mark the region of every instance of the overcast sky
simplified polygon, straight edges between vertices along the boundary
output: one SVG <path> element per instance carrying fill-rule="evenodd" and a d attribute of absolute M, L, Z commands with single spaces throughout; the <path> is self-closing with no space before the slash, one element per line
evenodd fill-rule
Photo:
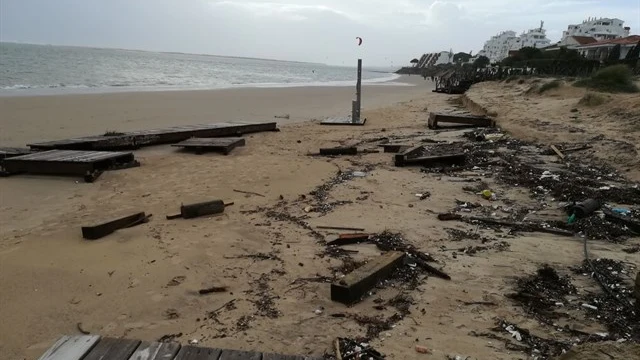
<path fill-rule="evenodd" d="M 633 34 L 640 34 L 640 0 L 0 0 L 0 40 L 44 44 L 73 45 L 197 53 L 268 58 L 352 65 L 359 56 L 370 66 L 402 65 L 426 52 L 446 50 L 478 52 L 487 38 L 502 30 L 522 31 L 539 26 L 540 21 L 544 19 L 549 38 L 555 43 L 569 23 L 579 23 L 588 16 L 616 17 L 625 20 Z M 365 40 L 361 47 L 356 46 L 357 35 Z"/>

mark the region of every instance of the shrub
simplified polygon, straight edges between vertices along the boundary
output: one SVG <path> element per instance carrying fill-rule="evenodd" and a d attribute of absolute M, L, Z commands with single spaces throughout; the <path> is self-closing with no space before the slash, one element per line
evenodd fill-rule
<path fill-rule="evenodd" d="M 575 85 L 573 86 L 584 87 L 605 92 L 620 93 L 618 92 L 635 93 L 640 91 L 637 85 L 634 84 L 632 71 L 628 66 L 621 64 L 607 67 L 598 71 L 589 78 L 580 80 L 573 84 Z"/>
<path fill-rule="evenodd" d="M 550 82 L 544 84 L 539 88 L 538 93 L 541 94 L 549 90 L 554 89 L 560 87 L 561 83 L 561 82 L 557 80 L 554 80 Z"/>
<path fill-rule="evenodd" d="M 578 103 L 579 105 L 592 106 L 598 106 L 603 104 L 608 100 L 603 96 L 598 94 L 592 93 L 587 93 L 580 99 Z"/>

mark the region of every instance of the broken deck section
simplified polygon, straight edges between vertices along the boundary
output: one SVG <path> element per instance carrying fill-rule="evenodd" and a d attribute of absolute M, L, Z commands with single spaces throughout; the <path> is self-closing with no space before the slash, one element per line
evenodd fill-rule
<path fill-rule="evenodd" d="M 46 352 L 38 360 L 91 360 L 95 359 L 122 360 L 320 360 L 322 357 L 292 356 L 255 352 L 231 350 L 181 345 L 177 343 L 168 343 L 150 342 L 126 339 L 119 339 L 89 335 L 81 336 L 63 336 Z"/>
<path fill-rule="evenodd" d="M 194 137 L 204 138 L 234 136 L 250 133 L 269 131 L 277 131 L 277 123 L 273 122 L 266 123 L 221 123 L 179 126 L 167 128 L 136 131 L 111 135 L 93 136 L 29 144 L 30 149 L 44 150 L 57 149 L 80 150 L 109 150 L 132 149 L 153 145 L 175 143 Z"/>
<path fill-rule="evenodd" d="M 12 157 L 3 160 L 3 167 L 5 172 L 9 174 L 22 173 L 84 176 L 95 172 L 99 172 L 115 168 L 122 168 L 140 165 L 134 159 L 134 155 L 130 152 L 79 151 L 69 150 L 49 150 L 51 151 L 36 152 L 31 154 Z"/>
<path fill-rule="evenodd" d="M 489 118 L 484 116 L 464 115 L 458 115 L 439 113 L 435 113 L 431 112 L 429 116 L 428 123 L 428 127 L 431 129 L 437 129 L 440 122 L 451 123 L 456 124 L 467 125 L 477 127 L 495 127 L 495 121 Z"/>
<path fill-rule="evenodd" d="M 244 138 L 233 137 L 229 138 L 191 138 L 176 144 L 170 145 L 176 147 L 181 147 L 187 150 L 192 150 L 199 154 L 207 151 L 215 151 L 223 153 L 224 155 L 228 155 L 234 148 L 241 146 L 245 146 L 246 143 Z"/>

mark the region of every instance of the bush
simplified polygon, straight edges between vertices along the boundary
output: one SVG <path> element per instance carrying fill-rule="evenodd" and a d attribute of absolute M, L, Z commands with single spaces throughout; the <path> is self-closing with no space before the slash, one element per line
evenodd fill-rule
<path fill-rule="evenodd" d="M 556 80 L 544 84 L 539 88 L 538 93 L 541 94 L 549 90 L 554 89 L 560 87 L 561 83 L 560 81 Z"/>
<path fill-rule="evenodd" d="M 593 93 L 587 93 L 580 99 L 578 103 L 579 105 L 592 106 L 598 106 L 604 104 L 607 100 L 604 96 Z"/>
<path fill-rule="evenodd" d="M 620 93 L 618 92 L 635 93 L 640 91 L 637 85 L 634 84 L 632 71 L 628 66 L 621 64 L 607 67 L 598 71 L 589 78 L 580 80 L 573 84 L 575 85 L 573 86 L 584 87 L 605 92 Z"/>

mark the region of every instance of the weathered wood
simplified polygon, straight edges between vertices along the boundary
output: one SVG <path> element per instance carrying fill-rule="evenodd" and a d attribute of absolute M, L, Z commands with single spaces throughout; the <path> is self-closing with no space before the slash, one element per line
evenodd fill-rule
<path fill-rule="evenodd" d="M 635 282 L 635 288 L 634 292 L 636 300 L 636 306 L 640 311 L 640 272 L 638 272 Z"/>
<path fill-rule="evenodd" d="M 464 115 L 459 115 L 439 113 L 435 113 L 431 112 L 429 116 L 428 122 L 428 126 L 430 129 L 434 129 L 438 128 L 438 123 L 442 122 L 460 124 L 473 126 L 478 127 L 494 127 L 496 122 L 491 119 L 484 116 Z"/>
<path fill-rule="evenodd" d="M 191 346 L 182 346 L 175 358 L 175 360 L 219 360 L 222 350 L 213 348 L 203 348 Z"/>
<path fill-rule="evenodd" d="M 82 232 L 83 238 L 91 240 L 98 239 L 110 234 L 119 229 L 130 227 L 144 222 L 149 218 L 143 211 L 138 213 L 120 218 L 100 224 L 92 226 L 82 226 Z"/>
<path fill-rule="evenodd" d="M 360 228 L 347 227 L 335 226 L 318 226 L 315 228 L 320 229 L 338 230 L 353 231 L 363 231 L 366 229 Z"/>
<path fill-rule="evenodd" d="M 134 159 L 133 153 L 129 152 L 84 151 L 64 150 L 49 150 L 51 151 L 36 152 L 29 154 L 7 158 L 3 160 L 3 168 L 8 173 L 23 173 L 83 176 L 91 172 L 108 170 L 119 166 L 124 168 L 126 164 L 135 164 L 140 165 Z"/>
<path fill-rule="evenodd" d="M 550 147 L 557 155 L 561 160 L 564 160 L 565 158 L 565 156 L 556 146 L 552 144 Z"/>
<path fill-rule="evenodd" d="M 403 152 L 396 154 L 394 157 L 395 166 L 400 167 L 405 166 L 406 160 L 409 158 L 415 157 L 416 154 L 421 154 L 424 150 L 424 146 L 420 145 L 418 146 L 412 147 L 403 151 Z"/>
<path fill-rule="evenodd" d="M 633 219 L 623 215 L 618 214 L 608 209 L 603 209 L 603 212 L 607 221 L 614 222 L 626 226 L 628 229 L 637 234 L 640 234 L 640 221 Z"/>
<path fill-rule="evenodd" d="M 319 152 L 321 156 L 322 155 L 357 155 L 358 151 L 356 147 L 336 147 L 334 148 L 320 148 Z"/>
<path fill-rule="evenodd" d="M 100 135 L 53 141 L 30 144 L 27 145 L 33 149 L 47 150 L 54 149 L 85 150 L 101 150 L 132 149 L 159 144 L 176 143 L 194 137 L 203 138 L 237 136 L 243 134 L 267 131 L 278 131 L 277 122 L 255 123 L 236 122 L 232 123 L 221 123 L 190 125 L 185 125 L 160 129 L 141 130 L 107 136 Z"/>
<path fill-rule="evenodd" d="M 179 343 L 171 342 L 167 343 L 153 342 L 142 341 L 129 360 L 171 360 L 175 357 L 179 350 L 181 346 Z"/>
<path fill-rule="evenodd" d="M 93 335 L 82 335 L 78 336 L 63 336 L 38 359 L 40 360 L 80 360 L 99 340 L 101 336 Z"/>
<path fill-rule="evenodd" d="M 262 354 L 263 353 L 232 350 L 223 350 L 218 360 L 262 360 Z"/>
<path fill-rule="evenodd" d="M 395 153 L 402 152 L 412 147 L 410 146 L 412 145 L 400 144 L 381 144 L 380 147 L 383 147 L 383 152 L 388 153 Z"/>
<path fill-rule="evenodd" d="M 89 352 L 82 360 L 128 360 L 141 342 L 140 340 L 107 338 L 102 338 Z"/>
<path fill-rule="evenodd" d="M 444 165 L 464 165 L 466 160 L 466 154 L 462 153 L 454 154 L 432 156 L 427 156 L 411 158 L 405 158 L 404 161 L 403 166 L 412 165 L 420 165 L 426 167 L 430 167 Z"/>
<path fill-rule="evenodd" d="M 186 205 L 182 205 L 180 211 L 183 218 L 187 219 L 207 215 L 223 213 L 225 208 L 225 203 L 221 200 L 214 200 L 210 201 L 192 204 Z"/>
<path fill-rule="evenodd" d="M 32 153 L 32 152 L 33 151 L 28 148 L 22 148 L 4 147 L 0 147 L 0 160 L 7 158 L 18 156 L 25 155 Z"/>
<path fill-rule="evenodd" d="M 172 144 L 171 146 L 178 147 L 182 147 L 186 149 L 190 149 L 200 153 L 207 151 L 219 151 L 226 155 L 227 155 L 235 148 L 241 146 L 245 146 L 246 142 L 244 138 L 232 137 L 234 138 L 191 138 L 176 144 Z"/>
<path fill-rule="evenodd" d="M 355 234 L 340 234 L 338 238 L 327 243 L 326 245 L 342 246 L 343 245 L 355 244 L 367 241 L 371 235 L 369 234 L 362 234 L 359 233 Z"/>
<path fill-rule="evenodd" d="M 376 258 L 350 273 L 337 282 L 331 285 L 331 300 L 347 304 L 351 304 L 357 301 L 380 281 L 390 275 L 402 262 L 405 254 L 401 252 L 388 252 Z"/>
<path fill-rule="evenodd" d="M 324 358 L 322 357 L 300 356 L 284 355 L 276 354 L 264 353 L 262 355 L 262 360 L 321 360 Z"/>

